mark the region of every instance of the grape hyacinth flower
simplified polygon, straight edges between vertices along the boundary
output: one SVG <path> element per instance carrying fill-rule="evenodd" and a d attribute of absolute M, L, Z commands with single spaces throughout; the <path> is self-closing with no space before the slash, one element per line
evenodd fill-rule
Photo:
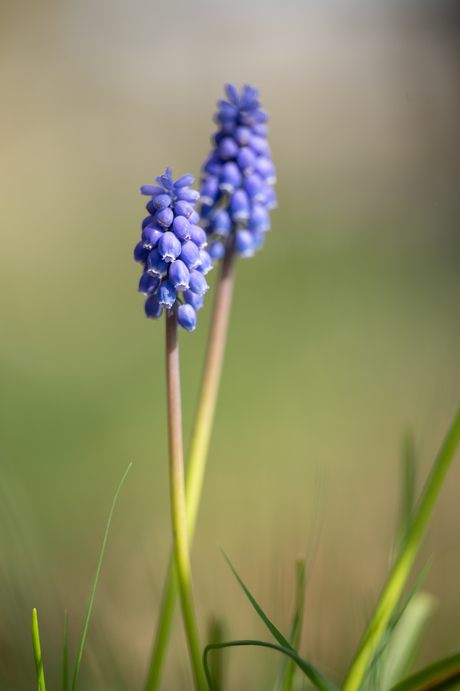
<path fill-rule="evenodd" d="M 265 233 L 270 229 L 270 210 L 276 207 L 276 195 L 273 187 L 276 182 L 276 170 L 271 158 L 271 151 L 267 140 L 268 130 L 268 113 L 261 108 L 257 89 L 245 84 L 240 93 L 233 84 L 226 84 L 227 99 L 218 100 L 218 110 L 214 117 L 219 129 L 212 137 L 213 149 L 203 165 L 201 191 L 201 210 L 202 222 L 210 239 L 208 252 L 214 262 L 224 258 L 224 240 L 233 234 L 235 252 L 242 257 L 250 257 L 263 246 Z"/>
<path fill-rule="evenodd" d="M 209 288 L 204 275 L 213 267 L 211 257 L 204 249 L 207 245 L 207 236 L 205 231 L 197 225 L 200 217 L 193 207 L 201 196 L 199 192 L 190 188 L 194 181 L 193 175 L 185 174 L 174 182 L 172 176 L 171 169 L 167 168 L 165 174 L 156 178 L 157 185 L 143 185 L 140 190 L 142 195 L 150 197 L 146 207 L 149 214 L 143 221 L 141 239 L 134 249 L 134 260 L 142 266 L 143 271 L 139 284 L 138 292 L 146 296 L 145 311 L 147 318 L 158 319 L 165 309 L 177 308 L 177 316 L 179 325 L 189 332 L 196 328 L 197 316 L 195 312 L 203 306 L 203 296 Z"/>

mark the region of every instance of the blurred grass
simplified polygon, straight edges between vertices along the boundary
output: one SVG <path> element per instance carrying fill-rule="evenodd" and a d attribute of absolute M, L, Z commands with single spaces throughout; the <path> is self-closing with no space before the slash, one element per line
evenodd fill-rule
<path fill-rule="evenodd" d="M 5 108 L 2 113 L 0 191 L 2 215 L 1 253 L 0 444 L 2 459 L 0 518 L 0 678 L 4 689 L 29 689 L 34 675 L 29 629 L 31 608 L 37 606 L 48 688 L 58 686 L 64 607 L 69 610 L 69 664 L 73 665 L 107 515 L 118 480 L 131 460 L 134 464 L 113 520 L 81 669 L 82 689 L 140 688 L 145 671 L 169 546 L 162 326 L 143 319 L 137 267 L 129 261 L 144 212 L 137 190 L 170 163 L 174 173 L 197 172 L 208 145 L 213 104 L 226 78 L 258 82 L 265 106 L 272 112 L 271 140 L 278 169 L 280 203 L 263 253 L 239 264 L 231 328 L 204 497 L 194 549 L 195 585 L 203 631 L 210 614 L 227 618 L 231 638 L 258 637 L 264 632 L 236 590 L 215 546 L 218 541 L 239 565 L 258 601 L 280 630 L 287 634 L 294 598 L 293 561 L 307 546 L 317 467 L 327 470 L 327 499 L 323 536 L 307 597 L 302 653 L 340 682 L 386 574 L 396 511 L 400 440 L 407 422 L 414 430 L 421 483 L 460 398 L 458 295 L 460 291 L 457 184 L 458 160 L 456 65 L 447 41 L 416 25 L 416 12 L 402 28 L 393 14 L 388 22 L 376 10 L 345 17 L 329 8 L 271 4 L 260 29 L 260 6 L 247 2 L 238 47 L 231 8 L 204 3 L 191 35 L 184 4 L 137 3 L 124 24 L 124 5 L 115 2 L 107 22 L 104 3 L 49 3 L 3 4 L 1 71 Z M 435 551 L 437 556 L 424 587 L 441 601 L 421 657 L 426 663 L 458 646 L 458 487 L 460 472 L 457 463 L 445 488 L 417 568 Z M 181 337 L 185 439 L 190 431 L 212 301 L 210 292 L 196 332 Z M 278 661 L 261 651 L 228 652 L 229 688 L 263 688 L 275 678 Z M 189 677 L 183 637 L 178 627 L 164 689 L 186 687 Z M 145 32 L 156 26 L 151 45 Z"/>

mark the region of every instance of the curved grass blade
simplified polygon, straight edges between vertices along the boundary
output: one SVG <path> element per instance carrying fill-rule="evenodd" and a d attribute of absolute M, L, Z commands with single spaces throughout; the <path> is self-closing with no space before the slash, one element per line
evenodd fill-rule
<path fill-rule="evenodd" d="M 37 682 L 38 691 L 46 691 L 45 686 L 44 672 L 43 668 L 40 642 L 38 624 L 37 611 L 34 607 L 32 614 L 32 640 Z"/>
<path fill-rule="evenodd" d="M 68 615 L 67 610 L 65 610 L 64 619 L 64 634 L 63 647 L 62 670 L 62 683 L 61 687 L 62 691 L 68 691 Z"/>
<path fill-rule="evenodd" d="M 216 683 L 210 672 L 207 660 L 208 654 L 211 650 L 232 647 L 251 646 L 264 647 L 276 650 L 290 657 L 316 686 L 323 691 L 330 690 L 339 691 L 332 682 L 328 682 L 329 685 L 324 684 L 318 676 L 323 676 L 311 665 L 300 657 L 292 648 L 261 640 L 236 640 L 217 644 L 210 644 L 205 647 L 203 654 L 203 665 L 206 677 L 211 691 L 219 691 Z"/>
<path fill-rule="evenodd" d="M 221 548 L 223 555 L 232 571 L 257 613 L 274 637 L 282 647 L 290 651 L 290 653 L 294 653 L 295 657 L 302 661 L 304 667 L 301 668 L 315 685 L 323 691 L 337 691 L 337 687 L 324 675 L 312 665 L 299 657 L 291 645 L 276 627 L 268 618 L 260 607 L 244 584 L 229 560 L 225 553 Z M 293 655 L 289 655 L 294 659 Z M 299 666 L 299 662 L 295 660 Z"/>
<path fill-rule="evenodd" d="M 438 661 L 420 671 L 392 687 L 391 691 L 435 691 L 442 687 L 443 691 L 460 684 L 460 652 Z"/>
<path fill-rule="evenodd" d="M 387 631 L 388 625 L 399 603 L 429 520 L 443 483 L 457 448 L 460 438 L 460 409 L 459 409 L 445 438 L 425 485 L 409 526 L 404 544 L 388 578 L 346 679 L 342 691 L 358 691 L 370 662 Z"/>
<path fill-rule="evenodd" d="M 72 684 L 72 691 L 75 691 L 83 650 L 93 602 L 101 565 L 109 530 L 113 513 L 118 495 L 132 464 L 130 463 L 121 480 L 113 500 L 104 536 L 103 541 L 92 590 L 86 617 L 80 642 Z"/>

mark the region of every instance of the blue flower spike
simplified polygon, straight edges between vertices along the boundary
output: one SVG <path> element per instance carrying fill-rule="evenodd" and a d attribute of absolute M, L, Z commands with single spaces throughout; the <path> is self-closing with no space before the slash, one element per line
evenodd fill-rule
<path fill-rule="evenodd" d="M 209 237 L 207 251 L 214 263 L 220 261 L 225 253 L 224 239 L 231 235 L 236 253 L 241 257 L 251 257 L 263 246 L 265 233 L 270 230 L 270 210 L 276 207 L 276 196 L 273 187 L 276 182 L 276 170 L 271 158 L 271 150 L 267 140 L 268 130 L 267 123 L 268 113 L 262 109 L 257 89 L 247 84 L 240 90 L 231 83 L 225 85 L 226 98 L 218 101 L 214 120 L 219 128 L 211 139 L 213 147 L 202 168 L 201 192 L 201 211 L 202 223 Z M 207 267 L 206 261 L 199 270 L 204 273 Z"/>
<path fill-rule="evenodd" d="M 157 177 L 155 185 L 144 185 L 139 189 L 142 195 L 149 198 L 146 205 L 149 215 L 142 221 L 142 235 L 134 250 L 134 260 L 141 265 L 143 272 L 140 278 L 138 291 L 147 297 L 144 306 L 146 318 L 158 320 L 165 309 L 177 310 L 178 325 L 188 332 L 195 330 L 197 322 L 197 311 L 203 307 L 204 295 L 209 288 L 204 276 L 212 267 L 212 258 L 204 248 L 208 245 L 208 237 L 206 231 L 198 225 L 200 216 L 194 207 L 200 198 L 200 193 L 190 187 L 194 184 L 194 177 L 189 174 L 183 175 L 174 182 L 171 169 L 167 168 L 165 174 Z M 214 183 L 208 186 L 213 196 L 209 200 L 212 205 L 220 193 L 218 176 Z"/>

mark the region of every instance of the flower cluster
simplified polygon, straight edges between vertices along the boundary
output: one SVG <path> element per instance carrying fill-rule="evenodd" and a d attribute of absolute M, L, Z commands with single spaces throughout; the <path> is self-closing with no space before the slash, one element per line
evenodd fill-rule
<path fill-rule="evenodd" d="M 207 242 L 206 232 L 197 225 L 200 218 L 194 206 L 200 197 L 199 192 L 189 188 L 194 182 L 194 177 L 189 174 L 184 175 L 173 183 L 171 169 L 167 168 L 165 174 L 156 178 L 157 185 L 143 185 L 140 193 L 151 198 L 145 206 L 149 214 L 142 222 L 142 236 L 134 251 L 134 260 L 143 266 L 143 271 L 139 284 L 138 292 L 146 296 L 145 307 L 146 316 L 153 319 L 159 318 L 164 309 L 170 309 L 178 302 L 177 317 L 179 325 L 189 332 L 196 328 L 197 317 L 196 313 L 203 305 L 203 297 L 209 287 L 204 276 L 212 269 L 211 257 L 205 249 Z M 182 298 L 178 295 L 182 291 Z"/>
<path fill-rule="evenodd" d="M 201 194 L 201 218 L 208 234 L 213 237 L 208 252 L 215 261 L 223 257 L 224 251 L 223 241 L 231 232 L 235 232 L 235 249 L 240 256 L 248 257 L 263 246 L 266 231 L 270 229 L 270 210 L 276 207 L 276 196 L 273 186 L 276 181 L 276 170 L 271 158 L 271 151 L 267 139 L 268 129 L 267 125 L 268 113 L 262 109 L 258 96 L 258 90 L 248 85 L 244 85 L 240 94 L 234 84 L 226 84 L 227 100 L 218 100 L 218 110 L 214 117 L 219 129 L 213 136 L 214 147 L 203 166 Z"/>

